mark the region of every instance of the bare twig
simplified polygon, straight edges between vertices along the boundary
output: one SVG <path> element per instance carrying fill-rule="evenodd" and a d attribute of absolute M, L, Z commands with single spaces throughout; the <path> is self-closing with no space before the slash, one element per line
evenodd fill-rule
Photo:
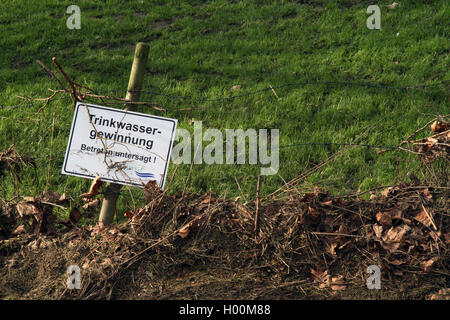
<path fill-rule="evenodd" d="M 269 85 L 270 88 L 277 99 L 281 99 L 280 98 L 275 91 L 271 85 Z"/>
<path fill-rule="evenodd" d="M 38 59 L 36 61 L 52 78 L 56 79 L 62 88 L 62 89 L 66 90 L 66 88 L 61 80 L 57 77 L 56 76 L 47 66 Z"/>
<path fill-rule="evenodd" d="M 298 183 L 309 175 L 323 167 L 336 158 L 341 155 L 346 151 L 350 149 L 354 148 L 354 146 L 348 146 L 341 149 L 326 159 L 326 160 L 310 169 L 305 172 L 300 174 L 300 175 L 286 183 L 273 192 L 269 194 L 262 199 L 262 201 L 269 199 L 271 197 L 275 196 L 275 195 L 284 191 Z"/>
<path fill-rule="evenodd" d="M 76 106 L 76 102 L 80 100 L 79 99 L 77 96 L 74 82 L 70 79 L 56 59 L 56 57 L 53 57 L 52 60 L 55 64 L 61 73 L 69 84 L 72 90 L 72 93 L 71 91 L 74 101 L 74 110 Z"/>
<path fill-rule="evenodd" d="M 381 154 L 398 148 L 399 149 L 406 151 L 411 151 L 402 147 L 403 145 L 412 142 L 409 140 L 420 132 L 424 130 L 432 123 L 437 119 L 435 118 L 428 122 L 422 127 L 416 130 L 410 135 L 396 146 L 383 150 L 377 151 L 378 154 Z"/>
<path fill-rule="evenodd" d="M 53 206 L 60 208 L 64 210 L 67 210 L 67 208 L 63 206 L 53 203 L 44 201 L 40 201 L 41 203 Z"/>
<path fill-rule="evenodd" d="M 235 180 L 239 190 L 245 201 L 247 203 L 248 201 L 240 186 L 240 185 L 236 177 L 235 176 Z"/>
<path fill-rule="evenodd" d="M 260 193 L 261 179 L 261 175 L 258 176 L 257 185 L 256 195 L 255 212 L 255 218 L 254 227 L 255 237 L 256 239 L 257 235 L 259 224 L 259 216 L 260 198 Z"/>
<path fill-rule="evenodd" d="M 15 97 L 17 97 L 24 100 L 31 101 L 46 101 L 43 107 L 42 107 L 37 111 L 39 112 L 45 108 L 48 104 L 50 101 L 50 100 L 54 98 L 57 92 L 52 92 L 54 93 L 50 96 L 46 98 L 30 98 L 16 95 L 18 96 Z"/>
<path fill-rule="evenodd" d="M 49 157 L 49 162 L 47 176 L 47 184 L 46 189 L 47 191 L 50 185 L 50 173 L 52 160 L 53 150 L 54 129 L 55 127 L 55 112 L 53 112 L 53 118 L 51 132 L 50 152 Z"/>
<path fill-rule="evenodd" d="M 430 214 L 426 209 L 424 205 L 423 206 L 423 202 L 421 205 L 423 210 L 426 214 L 432 225 L 435 231 L 438 230 L 435 223 L 433 218 Z"/>

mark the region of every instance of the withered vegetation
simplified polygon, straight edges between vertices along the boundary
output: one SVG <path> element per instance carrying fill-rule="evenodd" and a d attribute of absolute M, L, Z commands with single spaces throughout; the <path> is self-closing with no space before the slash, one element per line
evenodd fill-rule
<path fill-rule="evenodd" d="M 336 197 L 317 188 L 306 193 L 299 192 L 292 184 L 269 197 L 243 203 L 218 197 L 212 194 L 186 194 L 170 195 L 148 185 L 144 191 L 147 202 L 145 206 L 125 212 L 128 221 L 108 227 L 79 225 L 80 219 L 101 194 L 97 178 L 95 193 L 90 191 L 89 203 L 80 209 L 64 207 L 69 203 L 66 197 L 47 190 L 40 196 L 0 202 L 0 298 L 5 299 L 431 299 L 449 299 L 450 227 L 448 178 L 443 185 L 430 184 L 411 175 L 409 182 L 385 188 L 370 190 L 370 199 L 363 199 L 362 193 Z M 415 144 L 427 157 L 441 157 L 446 161 L 448 174 L 448 129 L 433 136 L 436 141 Z M 367 268 L 370 264 L 381 267 L 381 290 L 367 290 Z M 76 264 L 81 268 L 81 290 L 67 289 L 67 267 Z M 67 221 L 59 221 L 53 212 L 55 206 L 71 212 Z M 259 220 L 255 224 L 256 211 Z"/>

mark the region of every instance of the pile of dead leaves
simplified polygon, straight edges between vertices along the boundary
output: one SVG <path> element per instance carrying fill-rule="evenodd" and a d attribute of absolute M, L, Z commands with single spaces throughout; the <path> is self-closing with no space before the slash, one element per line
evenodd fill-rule
<path fill-rule="evenodd" d="M 350 290 L 362 290 L 368 294 L 365 288 L 366 270 L 369 265 L 378 265 L 382 270 L 384 290 L 399 290 L 399 283 L 414 288 L 424 280 L 434 293 L 444 286 L 450 262 L 448 248 L 450 238 L 447 189 L 424 186 L 414 179 L 411 183 L 388 188 L 366 200 L 357 197 L 337 198 L 316 188 L 313 192 L 304 194 L 286 192 L 282 199 L 264 201 L 259 205 L 260 222 L 255 234 L 255 203 L 240 203 L 208 194 L 201 196 L 192 194 L 172 195 L 152 190 L 144 207 L 126 212 L 129 222 L 106 228 L 73 225 L 70 229 L 50 230 L 52 218 L 51 206 L 63 204 L 64 197 L 47 193 L 38 198 L 27 198 L 16 204 L 19 219 L 30 219 L 28 229 L 35 234 L 32 240 L 13 250 L 6 250 L 6 243 L 11 247 L 14 238 L 0 241 L 2 253 L 0 291 L 12 292 L 21 277 L 30 277 L 29 262 L 41 267 L 39 277 L 28 297 L 38 296 L 73 298 L 115 298 L 138 293 L 130 293 L 130 284 L 139 274 L 145 278 L 152 274 L 146 298 L 183 298 L 184 290 L 158 287 L 171 279 L 178 279 L 189 270 L 213 268 L 218 277 L 225 270 L 238 270 L 240 275 L 251 274 L 254 281 L 270 281 L 270 288 L 247 288 L 238 298 L 272 298 L 280 293 L 285 298 L 298 298 L 300 293 L 294 284 L 302 283 L 302 289 L 307 295 L 316 297 L 343 296 Z M 68 292 L 65 286 L 65 267 L 78 264 L 83 272 L 82 289 L 75 292 Z M 226 292 L 218 293 L 216 289 L 201 297 L 229 297 Z M 410 297 L 424 297 L 425 292 Z M 395 297 L 408 294 L 398 292 Z M 193 286 L 188 280 L 184 285 Z"/>
<path fill-rule="evenodd" d="M 435 201 L 433 201 L 434 191 L 431 187 L 422 188 L 413 187 L 398 187 L 386 189 L 380 200 L 388 204 L 381 210 L 376 213 L 375 217 L 376 221 L 368 231 L 368 235 L 376 239 L 376 244 L 384 254 L 384 259 L 389 268 L 393 269 L 395 274 L 403 275 L 403 271 L 395 268 L 404 265 L 410 270 L 422 269 L 425 273 L 434 268 L 444 270 L 448 262 L 442 254 L 446 251 L 450 242 L 450 233 L 447 216 L 444 208 L 440 209 L 436 207 Z M 396 199 L 389 205 L 389 199 Z"/>
<path fill-rule="evenodd" d="M 222 283 L 208 290 L 196 292 L 203 298 L 280 298 L 295 299 L 299 296 L 325 298 L 331 297 L 374 298 L 365 287 L 368 266 L 378 266 L 382 271 L 383 289 L 393 297 L 438 299 L 447 294 L 450 257 L 448 247 L 450 243 L 449 192 L 447 186 L 430 186 L 411 176 L 410 183 L 393 186 L 372 194 L 369 200 L 362 199 L 358 193 L 347 197 L 335 197 L 317 188 L 307 194 L 290 189 L 258 203 L 233 201 L 212 195 L 185 194 L 169 195 L 150 183 L 143 189 L 147 205 L 124 212 L 128 222 L 108 227 L 79 225 L 80 218 L 99 205 L 102 183 L 99 177 L 92 182 L 89 192 L 79 195 L 86 203 L 79 211 L 64 194 L 47 191 L 36 197 L 25 197 L 15 202 L 2 201 L 0 207 L 0 296 L 27 298 L 127 298 L 142 294 L 129 283 L 135 281 L 135 274 L 152 281 L 140 288 L 148 298 L 185 298 L 193 285 L 191 280 L 178 281 L 187 273 L 204 274 L 204 268 L 214 270 L 214 276 L 228 282 L 230 275 L 223 273 L 233 271 L 236 278 L 247 275 L 245 286 L 236 297 L 227 290 L 220 291 Z M 68 291 L 66 285 L 66 268 L 70 265 L 80 266 L 83 275 L 81 291 Z M 437 133 L 432 139 L 439 139 L 448 133 L 447 123 L 433 126 Z M 21 157 L 13 161 L 14 152 L 2 153 L 4 163 L 22 163 Z M 68 220 L 58 220 L 54 211 L 56 207 L 68 212 Z M 437 146 L 446 147 L 446 141 L 432 146 L 425 151 L 437 155 Z M 177 284 L 166 286 L 172 280 Z"/>
<path fill-rule="evenodd" d="M 68 220 L 58 220 L 57 215 L 52 212 L 55 207 L 59 207 L 67 211 L 69 209 L 63 206 L 69 202 L 65 194 L 60 195 L 52 191 L 45 191 L 42 195 L 35 197 L 26 196 L 21 200 L 16 203 L 8 202 L 4 202 L 0 214 L 0 226 L 3 231 L 3 237 L 7 238 L 22 234 L 40 235 L 44 234 L 49 235 L 57 235 L 56 225 L 58 224 L 70 227 L 77 223 L 80 219 L 81 215 L 78 209 L 74 208 L 70 211 Z"/>

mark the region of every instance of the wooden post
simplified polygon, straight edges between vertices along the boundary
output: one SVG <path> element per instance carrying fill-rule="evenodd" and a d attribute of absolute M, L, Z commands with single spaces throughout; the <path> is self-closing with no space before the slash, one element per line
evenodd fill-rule
<path fill-rule="evenodd" d="M 126 97 L 126 99 L 135 102 L 139 102 L 140 92 L 142 87 L 145 70 L 149 52 L 149 46 L 146 44 L 141 42 L 136 45 L 134 58 L 130 75 Z M 109 225 L 113 220 L 117 201 L 121 187 L 121 185 L 112 183 L 108 183 L 104 189 L 104 198 L 99 218 L 99 225 L 102 226 Z M 133 110 L 135 105 L 126 103 L 125 110 Z"/>

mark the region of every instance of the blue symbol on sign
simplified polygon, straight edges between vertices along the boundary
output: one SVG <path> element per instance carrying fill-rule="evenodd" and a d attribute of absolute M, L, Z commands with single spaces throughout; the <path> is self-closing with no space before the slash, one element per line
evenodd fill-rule
<path fill-rule="evenodd" d="M 154 174 L 150 173 L 141 172 L 135 171 L 135 173 L 138 177 L 143 178 L 154 178 Z"/>

